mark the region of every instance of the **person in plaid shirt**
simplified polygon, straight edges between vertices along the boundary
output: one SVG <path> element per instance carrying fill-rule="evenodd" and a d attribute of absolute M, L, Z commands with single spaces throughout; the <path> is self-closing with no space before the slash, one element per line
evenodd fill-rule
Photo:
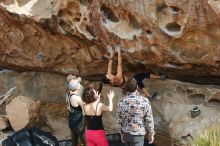
<path fill-rule="evenodd" d="M 119 102 L 119 104 L 117 110 L 117 115 L 121 137 L 122 142 L 127 146 L 143 146 L 144 144 L 144 136 L 147 130 L 148 139 L 149 143 L 153 143 L 154 137 L 154 125 L 153 116 L 150 103 L 146 97 L 141 96 L 137 90 L 137 83 L 135 79 L 131 79 L 126 83 L 125 87 L 125 91 L 128 91 L 127 96 L 123 97 Z M 146 126 L 146 131 L 145 129 Z"/>

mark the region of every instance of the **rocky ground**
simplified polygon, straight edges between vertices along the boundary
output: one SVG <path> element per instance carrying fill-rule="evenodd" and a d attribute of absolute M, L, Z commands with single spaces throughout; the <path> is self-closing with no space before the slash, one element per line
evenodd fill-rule
<path fill-rule="evenodd" d="M 199 85 L 167 79 L 166 81 L 150 79 L 152 80 L 145 80 L 144 82 L 150 93 L 157 91 L 158 94 L 155 99 L 151 101 L 154 117 L 156 134 L 155 137 L 155 146 L 169 146 L 172 144 L 179 146 L 188 145 L 191 140 L 198 135 L 203 128 L 210 124 L 220 121 L 219 117 L 220 109 L 219 110 L 220 91 L 218 86 L 210 85 Z M 37 125 L 42 126 L 42 130 L 49 131 L 60 140 L 70 139 L 70 134 L 68 126 L 66 106 L 64 102 L 56 103 L 46 98 L 41 97 L 40 100 L 42 100 L 39 109 L 39 100 L 33 99 L 29 97 L 18 96 L 13 98 L 9 97 L 1 107 L 1 114 L 8 117 L 13 129 L 18 129 L 26 125 L 33 125 L 33 121 L 38 121 Z M 101 101 L 107 104 L 107 100 L 106 95 L 109 90 L 113 90 L 115 93 L 113 112 L 103 114 L 103 122 L 107 134 L 113 134 L 118 133 L 118 126 L 115 114 L 116 109 L 119 99 L 124 96 L 122 90 L 119 88 L 112 87 L 105 85 L 102 91 L 102 96 Z M 201 114 L 195 118 L 191 118 L 190 112 L 196 105 L 201 110 Z M 26 93 L 32 90 L 23 90 L 28 88 L 29 83 L 25 83 L 19 91 L 12 94 L 28 94 Z M 38 86 L 46 87 L 38 81 L 38 76 L 35 76 L 31 81 Z M 38 96 L 45 94 L 45 90 L 39 90 Z M 62 91 L 63 87 L 59 85 L 58 87 L 53 87 L 56 89 Z M 96 87 L 96 85 L 91 83 L 87 83 L 86 86 L 91 86 Z M 64 98 L 59 100 L 61 101 L 66 99 Z M 6 135 L 2 134 L 4 139 Z M 35 104 L 32 100 L 36 100 Z M 15 83 L 19 83 L 20 79 L 19 80 Z M 47 92 L 53 95 L 54 93 Z M 32 112 L 25 112 L 30 110 Z M 57 78 L 60 76 L 54 76 Z M 37 77 L 37 80 L 33 79 Z M 24 112 L 18 112 L 22 110 Z M 6 108 L 7 114 L 5 111 Z"/>
<path fill-rule="evenodd" d="M 220 109 L 219 110 L 220 100 L 220 91 L 219 86 L 211 85 L 200 85 L 168 79 L 164 80 L 152 80 L 145 80 L 144 82 L 150 93 L 157 92 L 158 94 L 154 100 L 151 103 L 154 115 L 155 127 L 157 133 L 155 137 L 155 145 L 159 146 L 163 146 L 164 142 L 168 146 L 175 144 L 179 146 L 187 145 L 192 138 L 197 136 L 200 130 L 207 125 L 216 121 L 220 121 L 219 117 Z M 0 73 L 0 81 L 5 84 L 1 84 L 1 95 L 9 95 L 5 93 L 12 87 L 17 87 L 5 101 L 2 105 L 1 114 L 8 117 L 13 129 L 19 129 L 23 126 L 33 124 L 33 121 L 38 121 L 37 125 L 42 126 L 43 130 L 52 132 L 59 140 L 63 140 L 70 139 L 70 135 L 67 118 L 67 112 L 65 104 L 65 100 L 66 86 L 65 79 L 62 75 L 45 73 L 40 72 L 38 73 L 28 72 L 24 73 L 20 73 L 12 71 L 4 71 Z M 118 125 L 116 119 L 115 112 L 119 99 L 124 96 L 121 89 L 105 85 L 103 88 L 101 101 L 107 104 L 107 100 L 106 95 L 109 90 L 114 90 L 115 94 L 113 112 L 104 114 L 103 117 L 103 121 L 107 134 L 113 134 L 118 133 Z M 195 118 L 190 117 L 190 110 L 197 105 L 201 111 L 201 115 Z M 86 86 L 97 88 L 98 83 L 94 82 L 84 81 L 82 83 Z M 6 114 L 5 109 L 9 110 Z M 21 100 L 13 100 L 16 98 Z M 39 106 L 39 101 L 41 102 L 40 107 Z M 24 97 L 19 95 L 26 95 Z M 26 112 L 30 110 L 32 112 Z"/>
<path fill-rule="evenodd" d="M 49 123 L 51 126 L 53 130 L 51 131 L 54 136 L 60 141 L 65 141 L 67 142 L 63 142 L 59 145 L 63 146 L 65 145 L 66 146 L 68 145 L 68 141 L 65 140 L 70 140 L 70 132 L 68 126 L 66 106 L 63 104 L 49 103 L 51 104 L 45 104 L 41 107 L 43 108 L 42 110 L 44 111 Z M 170 146 L 171 144 L 171 139 L 167 135 L 163 133 L 158 131 L 156 135 L 155 136 L 155 143 L 154 141 L 155 146 Z M 0 141 L 4 140 L 4 139 L 8 137 L 6 136 L 11 134 L 14 132 L 12 129 L 8 129 L 5 131 L 0 133 Z M 119 132 L 115 133 L 113 131 L 117 132 L 116 131 L 114 126 L 112 126 L 104 124 L 107 135 L 112 134 L 116 134 Z M 105 117 L 104 121 L 109 121 L 111 124 L 112 120 L 112 119 L 105 116 L 104 119 Z M 5 115 L 4 108 L 5 107 L 1 107 L 0 109 L 2 109 L 1 113 Z M 118 138 L 119 137 L 115 138 L 118 139 Z"/>

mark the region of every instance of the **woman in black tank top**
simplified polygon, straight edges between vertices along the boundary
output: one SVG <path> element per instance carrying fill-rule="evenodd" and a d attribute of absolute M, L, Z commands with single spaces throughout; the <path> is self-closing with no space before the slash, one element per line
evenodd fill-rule
<path fill-rule="evenodd" d="M 83 89 L 84 89 L 82 85 L 80 83 L 81 80 L 78 78 L 74 78 L 74 76 L 70 75 L 67 77 L 67 81 L 69 81 L 68 87 L 69 89 L 69 93 L 66 97 L 66 102 L 67 108 L 69 112 L 68 117 L 68 122 L 71 134 L 72 146 L 78 146 L 79 141 L 78 143 L 79 138 L 80 138 L 83 145 L 84 146 L 86 146 L 85 138 L 84 136 L 85 128 L 83 115 L 81 105 L 85 104 L 83 103 L 81 98 Z"/>
<path fill-rule="evenodd" d="M 104 130 L 103 124 L 102 121 L 102 113 L 101 115 L 97 115 L 97 109 L 99 102 L 98 104 L 97 102 L 96 107 L 95 115 L 87 115 L 83 106 L 85 117 L 86 122 L 87 120 L 87 129 L 92 130 Z"/>
<path fill-rule="evenodd" d="M 112 111 L 113 109 L 113 105 L 112 101 L 114 96 L 114 92 L 112 91 L 108 92 L 109 106 L 107 106 L 100 102 L 100 94 L 98 94 L 98 92 L 91 88 L 86 88 L 83 93 L 82 99 L 85 103 L 85 105 L 83 107 L 84 114 L 87 125 L 86 134 L 86 141 L 88 145 L 89 146 L 94 146 L 92 145 L 101 146 L 108 146 L 108 144 L 104 129 L 102 121 L 102 114 L 103 112 Z"/>

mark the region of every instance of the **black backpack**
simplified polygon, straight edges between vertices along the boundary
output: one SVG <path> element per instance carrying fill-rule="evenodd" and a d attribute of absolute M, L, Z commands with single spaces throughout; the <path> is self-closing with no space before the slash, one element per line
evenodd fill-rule
<path fill-rule="evenodd" d="M 36 128 L 24 128 L 14 133 L 14 134 L 10 136 L 2 142 L 2 146 L 59 146 L 57 138 L 50 134 L 46 132 L 40 130 Z"/>

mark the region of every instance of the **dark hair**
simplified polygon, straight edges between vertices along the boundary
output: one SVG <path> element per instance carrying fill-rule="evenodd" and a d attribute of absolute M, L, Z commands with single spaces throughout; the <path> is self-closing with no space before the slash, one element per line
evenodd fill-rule
<path fill-rule="evenodd" d="M 134 92 L 135 90 L 136 92 L 137 86 L 137 81 L 134 79 L 129 79 L 126 83 L 124 90 L 130 93 Z"/>
<path fill-rule="evenodd" d="M 102 90 L 103 86 L 103 82 L 102 81 L 99 85 L 98 92 L 100 94 Z"/>
<path fill-rule="evenodd" d="M 95 94 L 92 88 L 88 87 L 89 88 L 85 88 L 83 93 L 82 98 L 83 102 L 85 102 L 87 104 L 94 102 L 96 99 L 94 97 Z"/>
<path fill-rule="evenodd" d="M 110 84 L 110 80 L 105 76 L 104 76 L 100 84 L 99 83 L 98 93 L 100 94 L 102 90 L 103 86 L 103 84 Z"/>

